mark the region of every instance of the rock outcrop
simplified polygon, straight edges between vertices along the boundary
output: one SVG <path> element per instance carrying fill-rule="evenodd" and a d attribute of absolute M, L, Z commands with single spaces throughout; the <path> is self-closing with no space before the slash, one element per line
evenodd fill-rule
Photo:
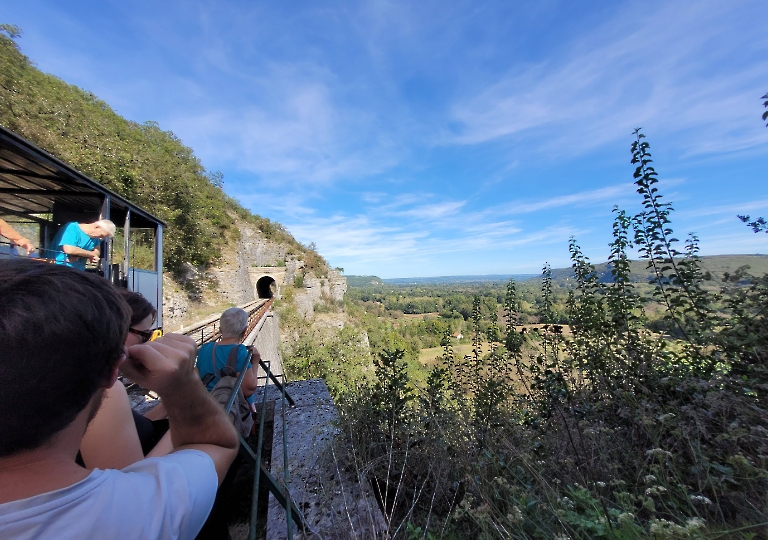
<path fill-rule="evenodd" d="M 347 289 L 347 284 L 346 280 L 337 270 L 329 269 L 327 276 L 318 278 L 311 274 L 304 276 L 303 283 L 303 287 L 296 293 L 294 301 L 298 312 L 305 318 L 312 317 L 314 313 L 314 306 L 316 302 L 342 301 Z"/>
<path fill-rule="evenodd" d="M 341 302 L 347 289 L 346 279 L 336 270 L 328 268 L 327 275 L 316 276 L 317 270 L 307 270 L 305 261 L 295 251 L 295 246 L 267 239 L 257 227 L 248 223 L 238 222 L 239 237 L 231 239 L 227 247 L 223 250 L 218 264 L 207 271 L 185 263 L 179 284 L 167 277 L 164 287 L 164 327 L 173 329 L 190 322 L 186 318 L 191 302 L 198 302 L 211 306 L 240 305 L 258 298 L 259 280 L 267 275 L 276 281 L 272 292 L 279 297 L 284 286 L 297 287 L 294 301 L 298 312 L 305 318 L 311 318 L 314 314 L 314 306 L 319 302 Z"/>
<path fill-rule="evenodd" d="M 185 290 L 168 275 L 164 273 L 163 280 L 163 328 L 173 330 L 181 326 L 184 322 L 188 312 L 189 306 L 189 299 L 187 291 Z"/>

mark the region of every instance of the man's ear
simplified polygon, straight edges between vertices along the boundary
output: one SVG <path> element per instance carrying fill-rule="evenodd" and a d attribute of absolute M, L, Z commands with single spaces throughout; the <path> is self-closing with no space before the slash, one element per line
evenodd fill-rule
<path fill-rule="evenodd" d="M 108 380 L 102 386 L 107 389 L 111 388 L 115 383 L 117 379 L 118 375 L 118 371 L 119 367 L 126 358 L 126 355 L 124 351 L 121 355 L 118 361 L 112 369 Z"/>

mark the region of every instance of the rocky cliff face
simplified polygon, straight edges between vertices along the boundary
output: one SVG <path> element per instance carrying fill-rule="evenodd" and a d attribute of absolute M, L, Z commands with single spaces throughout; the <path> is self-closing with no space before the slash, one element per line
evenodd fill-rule
<path fill-rule="evenodd" d="M 166 329 L 176 329 L 186 321 L 189 308 L 189 298 L 187 292 L 166 273 L 163 277 L 163 327 Z"/>
<path fill-rule="evenodd" d="M 299 314 L 306 318 L 314 315 L 314 306 L 317 301 L 342 301 L 347 289 L 347 284 L 346 280 L 337 270 L 329 269 L 327 276 L 319 278 L 309 274 L 304 277 L 303 286 L 295 295 L 295 303 Z"/>
<path fill-rule="evenodd" d="M 218 265 L 206 271 L 186 264 L 179 284 L 166 276 L 164 283 L 164 327 L 175 328 L 195 321 L 187 320 L 190 309 L 195 305 L 219 306 L 244 304 L 257 298 L 253 273 L 259 271 L 264 272 L 270 268 L 275 268 L 275 272 L 269 272 L 279 279 L 278 288 L 293 286 L 298 276 L 303 277 L 303 281 L 294 297 L 298 313 L 305 317 L 312 317 L 315 303 L 322 301 L 342 301 L 347 288 L 346 279 L 337 270 L 329 269 L 326 275 L 318 277 L 311 272 L 305 274 L 305 262 L 294 253 L 292 246 L 267 239 L 254 225 L 238 222 L 240 234 L 237 240 L 233 239 L 223 251 Z"/>

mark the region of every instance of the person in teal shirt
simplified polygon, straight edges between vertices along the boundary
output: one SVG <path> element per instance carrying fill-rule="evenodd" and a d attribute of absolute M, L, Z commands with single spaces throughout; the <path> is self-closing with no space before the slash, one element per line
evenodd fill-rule
<path fill-rule="evenodd" d="M 106 220 L 100 220 L 92 223 L 83 223 L 69 222 L 60 228 L 48 248 L 48 257 L 54 259 L 56 263 L 84 270 L 88 260 L 99 262 L 101 239 L 114 236 L 116 228 L 113 222 Z"/>
<path fill-rule="evenodd" d="M 210 392 L 219 380 L 215 375 L 213 365 L 214 358 L 219 371 L 227 364 L 230 352 L 234 346 L 238 348 L 236 368 L 238 375 L 243 369 L 247 370 L 241 385 L 244 395 L 252 404 L 255 398 L 254 393 L 258 384 L 257 371 L 250 362 L 246 365 L 249 350 L 241 343 L 247 329 L 248 317 L 247 313 L 240 308 L 233 307 L 224 311 L 220 319 L 220 327 L 221 337 L 219 341 L 206 343 L 198 350 L 196 366 L 201 380 L 209 374 L 214 375 L 213 379 L 205 386 Z M 254 348 L 253 357 L 258 363 L 259 354 Z"/>

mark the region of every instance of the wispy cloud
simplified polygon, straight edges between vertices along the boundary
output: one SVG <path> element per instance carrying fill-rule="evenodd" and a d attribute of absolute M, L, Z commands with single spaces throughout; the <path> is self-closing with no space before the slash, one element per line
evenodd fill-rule
<path fill-rule="evenodd" d="M 745 200 L 739 203 L 723 205 L 711 205 L 685 210 L 679 213 L 680 217 L 691 218 L 727 214 L 732 217 L 749 213 L 766 211 L 768 208 L 768 198 L 753 200 Z"/>
<path fill-rule="evenodd" d="M 409 217 L 417 219 L 430 220 L 440 219 L 457 215 L 461 209 L 466 203 L 466 201 L 450 201 L 440 203 L 425 205 L 421 205 L 395 213 L 404 217 Z"/>
<path fill-rule="evenodd" d="M 296 185 L 323 184 L 356 175 L 371 175 L 385 170 L 395 162 L 390 148 L 385 144 L 364 144 L 352 134 L 360 125 L 361 120 L 354 112 L 337 105 L 328 86 L 318 81 L 311 82 L 298 80 L 286 74 L 276 73 L 269 81 L 271 98 L 261 105 L 248 105 L 243 110 L 213 109 L 199 115 L 184 115 L 169 120 L 177 130 L 187 134 L 185 140 L 194 146 L 202 157 L 222 163 L 228 163 L 271 181 L 278 179 Z"/>
<path fill-rule="evenodd" d="M 529 213 L 566 206 L 588 206 L 601 203 L 607 200 L 615 202 L 622 198 L 632 194 L 634 190 L 632 184 L 623 184 L 553 197 L 536 201 L 513 201 L 488 209 L 488 212 L 496 212 L 513 215 Z"/>
<path fill-rule="evenodd" d="M 421 204 L 425 200 L 436 199 L 435 195 L 402 193 L 386 205 L 370 204 L 363 213 L 352 215 L 337 213 L 332 218 L 308 214 L 287 223 L 289 228 L 303 243 L 315 242 L 322 253 L 334 263 L 346 267 L 350 265 L 368 272 L 391 277 L 404 274 L 392 269 L 403 265 L 405 261 L 423 261 L 419 271 L 429 273 L 439 272 L 437 260 L 451 257 L 453 267 L 462 266 L 467 271 L 482 272 L 481 267 L 495 261 L 501 272 L 510 265 L 534 271 L 547 256 L 542 253 L 525 265 L 510 254 L 521 250 L 541 252 L 546 246 L 558 246 L 565 250 L 569 236 L 585 234 L 588 229 L 569 223 L 526 225 L 518 219 L 504 219 L 505 215 L 515 216 L 539 210 L 567 206 L 587 207 L 600 204 L 625 192 L 629 187 L 620 185 L 562 196 L 524 202 L 518 201 L 490 211 L 486 209 L 467 210 L 467 201 L 443 201 Z M 363 198 L 378 201 L 380 197 L 364 194 Z"/>
<path fill-rule="evenodd" d="M 745 25 L 744 17 L 759 16 L 748 9 L 733 11 L 731 5 L 711 2 L 671 3 L 638 12 L 635 4 L 628 4 L 613 18 L 573 42 L 564 44 L 562 52 L 541 63 L 515 68 L 478 93 L 454 104 L 452 114 L 456 129 L 445 132 L 442 141 L 446 144 L 478 144 L 525 134 L 527 146 L 553 153 L 579 153 L 627 136 L 637 126 L 669 131 L 699 128 L 699 132 L 686 139 L 683 145 L 688 153 L 720 153 L 746 149 L 768 141 L 768 134 L 754 121 L 756 102 L 768 68 L 763 52 L 768 46 L 768 35 L 756 26 Z M 750 61 L 720 64 L 717 71 L 710 68 L 714 55 L 742 58 L 747 50 Z"/>

